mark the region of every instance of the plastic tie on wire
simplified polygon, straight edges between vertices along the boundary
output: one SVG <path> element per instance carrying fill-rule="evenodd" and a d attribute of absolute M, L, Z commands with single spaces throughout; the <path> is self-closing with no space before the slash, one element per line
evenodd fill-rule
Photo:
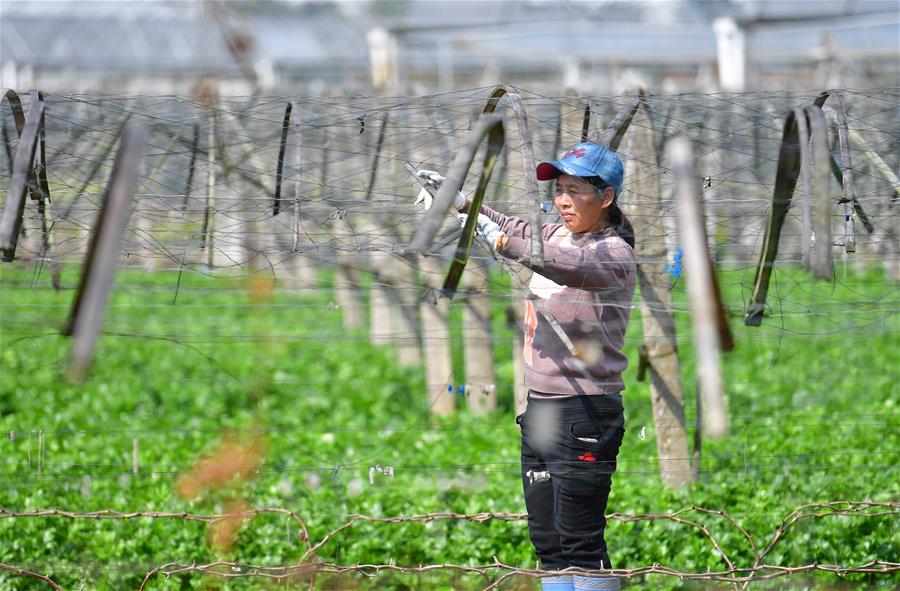
<path fill-rule="evenodd" d="M 394 478 L 394 470 L 393 466 L 381 466 L 380 464 L 376 464 L 376 466 L 370 467 L 369 472 L 369 479 L 370 485 L 375 485 L 375 479 L 377 474 L 381 474 L 386 475 L 390 478 Z"/>
<path fill-rule="evenodd" d="M 665 272 L 669 273 L 674 280 L 680 279 L 682 274 L 683 266 L 682 259 L 683 261 L 683 249 L 680 245 L 674 252 L 672 262 L 667 264 L 665 268 Z"/>
<path fill-rule="evenodd" d="M 459 384 L 457 387 L 452 384 L 448 384 L 447 391 L 451 394 L 456 394 L 460 396 L 465 396 L 467 389 L 467 384 Z"/>

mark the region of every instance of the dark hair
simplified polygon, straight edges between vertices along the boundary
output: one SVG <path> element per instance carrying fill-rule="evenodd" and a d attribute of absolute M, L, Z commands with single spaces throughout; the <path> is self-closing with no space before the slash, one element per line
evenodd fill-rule
<path fill-rule="evenodd" d="M 608 215 L 610 225 L 615 232 L 633 249 L 635 248 L 635 233 L 633 227 L 630 222 L 618 206 L 617 202 L 618 194 L 614 194 L 613 201 L 609 207 Z M 593 186 L 601 193 L 610 186 L 600 176 L 594 176 L 590 177 L 581 177 Z"/>

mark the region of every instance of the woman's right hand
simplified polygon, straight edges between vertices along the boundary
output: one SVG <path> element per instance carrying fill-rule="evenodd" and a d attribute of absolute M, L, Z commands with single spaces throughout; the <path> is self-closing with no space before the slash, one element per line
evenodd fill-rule
<path fill-rule="evenodd" d="M 416 176 L 422 179 L 424 186 L 420 191 L 415 202 L 416 206 L 421 203 L 425 211 L 429 210 L 432 204 L 434 195 L 436 194 L 445 178 L 444 176 L 435 171 L 424 169 L 416 170 Z M 454 199 L 453 206 L 457 211 L 463 211 L 467 206 L 468 202 L 465 196 L 459 191 Z"/>

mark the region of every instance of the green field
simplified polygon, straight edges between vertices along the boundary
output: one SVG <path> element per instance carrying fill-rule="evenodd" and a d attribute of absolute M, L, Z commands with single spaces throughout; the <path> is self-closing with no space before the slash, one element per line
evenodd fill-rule
<path fill-rule="evenodd" d="M 53 508 L 81 512 L 101 510 L 218 513 L 240 498 L 250 507 L 288 508 L 304 519 L 314 542 L 355 514 L 390 516 L 452 511 L 460 513 L 524 511 L 518 467 L 518 432 L 512 408 L 512 336 L 505 319 L 508 279 L 497 277 L 494 321 L 500 411 L 478 418 L 464 410 L 444 419 L 428 415 L 422 371 L 398 366 L 391 349 L 372 346 L 364 334 L 344 334 L 325 272 L 315 292 L 298 294 L 281 285 L 266 302 L 253 301 L 244 278 L 206 276 L 197 272 L 123 270 L 119 273 L 89 381 L 77 386 L 65 381 L 69 341 L 58 333 L 70 310 L 79 272 L 75 265 L 63 268 L 61 291 L 52 289 L 48 271 L 19 263 L 2 266 L 0 405 L 1 507 L 14 512 Z M 637 309 L 629 331 L 626 406 L 627 428 L 608 510 L 623 513 L 666 513 L 694 505 L 728 512 L 763 549 L 784 517 L 803 504 L 836 501 L 897 501 L 900 497 L 900 419 L 898 286 L 879 273 L 860 275 L 839 267 L 835 282 L 814 282 L 797 269 L 777 269 L 769 299 L 773 314 L 760 328 L 745 328 L 739 318 L 753 269 L 730 270 L 721 275 L 738 348 L 724 357 L 731 430 L 725 439 L 704 442 L 699 482 L 677 491 L 660 484 L 648 383 L 634 379 L 641 325 Z M 0 561 L 52 576 L 64 589 L 138 589 L 146 572 L 163 564 L 233 560 L 259 565 L 292 564 L 304 554 L 297 524 L 283 515 L 262 515 L 244 524 L 229 550 L 209 547 L 206 523 L 168 519 L 96 520 L 38 517 L 0 518 Z M 504 563 L 533 569 L 535 563 L 524 521 L 358 524 L 337 534 L 317 552 L 325 562 L 404 565 Z M 780 540 L 765 562 L 787 567 L 817 563 L 850 566 L 873 560 L 900 561 L 900 529 L 894 516 L 835 516 L 801 520 Z M 656 563 L 695 573 L 727 567 L 707 538 L 695 529 L 669 521 L 611 522 L 606 534 L 615 566 L 630 569 Z M 205 490 L 192 501 L 178 495 L 176 482 L 195 462 L 224 439 L 263 441 L 262 465 L 248 478 Z M 320 577 L 315 588 L 480 589 L 487 584 L 480 576 L 444 574 Z M 818 573 L 753 584 L 750 589 L 897 589 L 900 576 Z M 258 578 L 231 580 L 193 575 L 153 578 L 148 589 L 286 589 Z M 684 517 L 705 525 L 737 566 L 754 564 L 748 541 L 721 516 L 692 513 Z M 680 350 L 689 419 L 693 425 L 695 385 L 688 314 L 678 312 Z M 721 588 L 654 574 L 628 584 L 632 589 Z M 0 590 L 49 588 L 41 582 L 0 571 Z M 456 375 L 462 375 L 461 335 L 455 331 Z M 531 579 L 519 578 L 501 588 L 537 589 Z M 394 476 L 378 473 L 370 485 L 370 467 L 393 466 Z M 687 309 L 682 285 L 675 285 L 676 308 Z M 461 306 L 455 301 L 450 318 L 459 321 Z M 133 457 L 135 444 L 140 457 L 135 475 Z"/>

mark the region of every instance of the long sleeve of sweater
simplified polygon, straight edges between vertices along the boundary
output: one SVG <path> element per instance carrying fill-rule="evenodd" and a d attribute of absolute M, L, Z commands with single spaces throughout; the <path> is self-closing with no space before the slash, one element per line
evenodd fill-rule
<path fill-rule="evenodd" d="M 531 227 L 529 223 L 518 217 L 505 215 L 482 205 L 481 212 L 492 219 L 508 237 L 499 255 L 513 259 L 558 284 L 585 290 L 597 291 L 623 288 L 631 281 L 635 262 L 633 250 L 610 229 L 597 234 L 571 235 L 571 240 L 563 244 L 549 238 L 564 227 L 559 224 L 548 224 L 543 226 L 542 231 L 544 254 L 544 265 L 538 269 L 532 266 L 530 256 Z"/>

